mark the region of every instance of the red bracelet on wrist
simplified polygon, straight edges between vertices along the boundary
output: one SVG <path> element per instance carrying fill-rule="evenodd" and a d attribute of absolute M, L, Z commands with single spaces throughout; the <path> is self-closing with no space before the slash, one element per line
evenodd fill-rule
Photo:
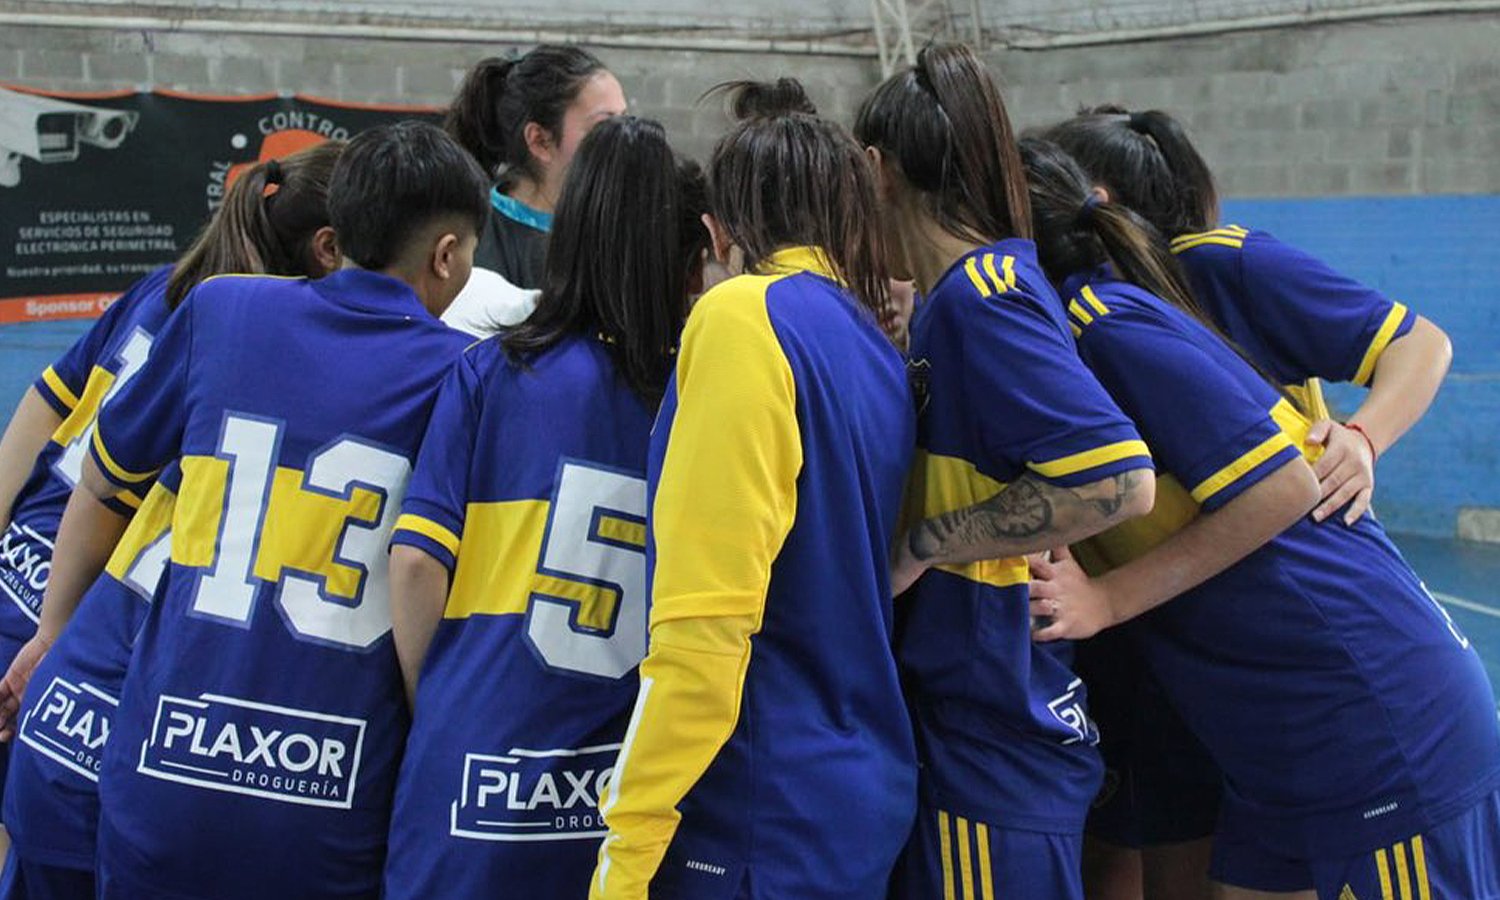
<path fill-rule="evenodd" d="M 1366 442 L 1372 454 L 1372 463 L 1379 459 L 1379 453 L 1375 446 L 1373 440 L 1363 427 L 1356 423 L 1351 422 L 1345 423 L 1345 427 L 1360 434 Z"/>

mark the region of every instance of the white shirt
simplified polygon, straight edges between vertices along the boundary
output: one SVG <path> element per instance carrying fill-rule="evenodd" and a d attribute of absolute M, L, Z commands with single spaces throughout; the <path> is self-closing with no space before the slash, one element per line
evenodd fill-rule
<path fill-rule="evenodd" d="M 443 322 L 453 328 L 481 337 L 492 335 L 500 328 L 520 324 L 535 310 L 540 291 L 520 288 L 492 270 L 475 266 L 465 287 L 441 317 Z"/>

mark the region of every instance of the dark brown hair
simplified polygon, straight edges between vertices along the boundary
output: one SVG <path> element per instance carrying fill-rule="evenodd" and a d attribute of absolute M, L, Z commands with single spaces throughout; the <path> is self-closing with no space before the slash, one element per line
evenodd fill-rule
<path fill-rule="evenodd" d="M 283 158 L 261 162 L 241 174 L 228 189 L 222 204 L 177 263 L 166 287 L 166 302 L 174 310 L 196 284 L 212 276 L 229 273 L 292 275 L 312 275 L 318 270 L 311 246 L 311 237 L 330 222 L 327 200 L 333 169 L 347 145 L 340 141 L 329 141 Z"/>
<path fill-rule="evenodd" d="M 1122 204 L 1105 200 L 1094 193 L 1094 181 L 1085 170 L 1058 145 L 1040 138 L 1024 138 L 1019 147 L 1028 177 L 1039 261 L 1052 282 L 1059 284 L 1073 274 L 1088 272 L 1109 263 L 1117 276 L 1176 306 L 1221 339 L 1283 396 L 1284 388 L 1222 332 L 1197 301 L 1185 272 L 1160 233 L 1135 211 Z"/>
<path fill-rule="evenodd" d="M 963 44 L 929 44 L 919 54 L 916 64 L 887 78 L 863 103 L 856 118 L 855 135 L 864 145 L 878 148 L 899 167 L 906 180 L 927 199 L 928 212 L 946 232 L 966 240 L 984 244 L 1008 237 L 1030 237 L 1031 224 L 1025 178 L 1017 152 L 1015 137 L 1001 92 L 979 58 Z"/>
<path fill-rule="evenodd" d="M 709 93 L 725 93 L 741 120 L 717 143 L 709 164 L 709 208 L 732 242 L 743 251 L 746 271 L 756 271 L 775 251 L 792 246 L 815 246 L 825 253 L 835 272 L 861 304 L 877 315 L 889 305 L 889 290 L 881 243 L 873 173 L 861 149 L 842 127 L 817 116 L 799 81 L 784 78 L 775 83 L 737 82 L 721 85 Z"/>
<path fill-rule="evenodd" d="M 470 69 L 449 108 L 444 127 L 477 161 L 491 178 L 504 177 L 506 172 L 520 172 L 535 180 L 540 177 L 524 136 L 527 122 L 535 122 L 558 139 L 564 115 L 587 82 L 606 67 L 590 52 L 574 46 L 540 45 L 516 59 L 486 58 Z"/>
<path fill-rule="evenodd" d="M 541 296 L 536 309 L 526 321 L 500 337 L 507 353 L 523 362 L 575 333 L 599 334 L 605 342 L 621 376 L 631 388 L 651 403 L 660 399 L 674 364 L 674 352 L 686 314 L 689 265 L 682 257 L 686 246 L 698 247 L 680 233 L 690 216 L 702 216 L 702 205 L 689 209 L 681 170 L 659 122 L 622 115 L 602 122 L 585 137 L 565 179 L 550 236 Z"/>
<path fill-rule="evenodd" d="M 1219 213 L 1218 193 L 1210 170 L 1179 122 L 1167 113 L 1156 110 L 1132 113 L 1112 104 L 1083 109 L 1076 117 L 1047 129 L 1042 135 L 1070 154 L 1095 181 L 1107 187 L 1116 200 L 1132 208 L 1168 238 L 1215 228 Z"/>

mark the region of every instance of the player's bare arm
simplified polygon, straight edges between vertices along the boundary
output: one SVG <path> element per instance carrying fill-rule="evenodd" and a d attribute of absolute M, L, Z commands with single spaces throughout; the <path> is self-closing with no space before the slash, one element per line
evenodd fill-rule
<path fill-rule="evenodd" d="M 1055 485 L 1029 473 L 987 500 L 922 521 L 915 526 L 898 545 L 893 575 L 893 590 L 899 593 L 931 566 L 1023 556 L 1087 538 L 1123 521 L 1147 513 L 1154 503 L 1154 479 L 1147 470 L 1131 470 L 1083 485 L 1070 487 Z"/>

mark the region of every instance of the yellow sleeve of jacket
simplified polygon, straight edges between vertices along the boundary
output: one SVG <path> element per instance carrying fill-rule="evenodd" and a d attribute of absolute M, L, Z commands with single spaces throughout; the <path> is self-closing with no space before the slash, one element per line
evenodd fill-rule
<path fill-rule="evenodd" d="M 764 290 L 772 279 L 746 276 L 724 283 L 700 301 L 686 328 L 677 368 L 677 403 L 650 519 L 656 547 L 649 653 L 641 666 L 637 704 L 601 808 L 610 831 L 601 848 L 590 896 L 599 900 L 643 899 L 682 818 L 676 807 L 705 772 L 736 727 L 751 654 L 751 637 L 760 631 L 772 566 L 796 518 L 796 483 L 803 459 L 793 375 L 767 314 Z"/>

